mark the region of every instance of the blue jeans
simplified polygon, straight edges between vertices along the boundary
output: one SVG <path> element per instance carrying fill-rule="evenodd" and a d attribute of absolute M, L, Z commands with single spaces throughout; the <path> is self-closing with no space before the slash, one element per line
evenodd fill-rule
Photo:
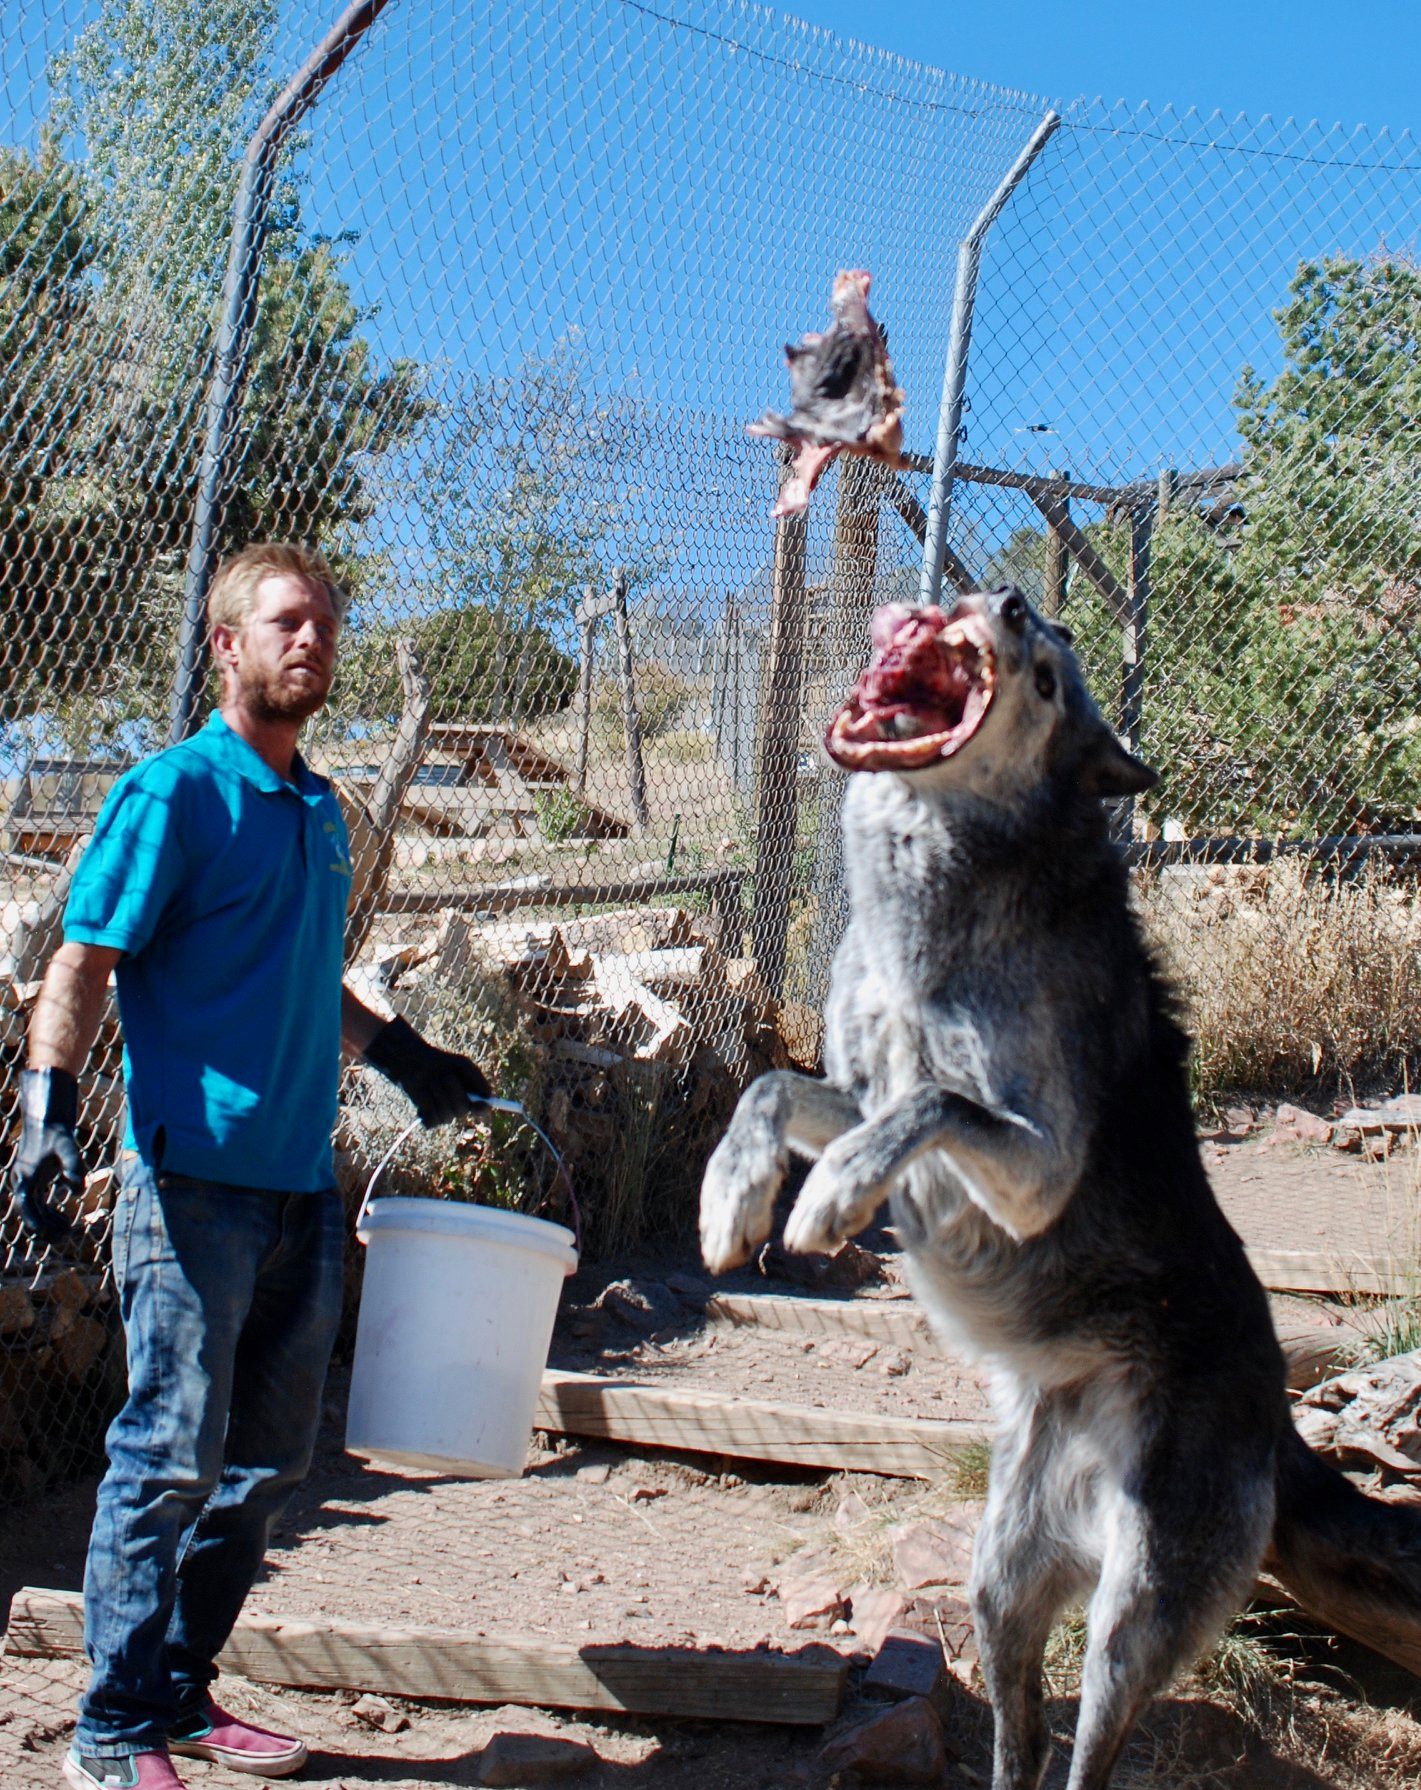
<path fill-rule="evenodd" d="M 215 1663 L 263 1560 L 271 1526 L 310 1466 L 327 1366 L 341 1307 L 343 1212 L 337 1192 L 287 1193 L 247 1189 L 171 1175 L 127 1155 L 114 1217 L 114 1267 L 127 1346 L 129 1396 L 106 1436 L 109 1468 L 100 1486 L 85 1575 L 85 1643 L 93 1674 L 81 1703 L 76 1745 L 90 1755 L 162 1749 L 173 1724 L 202 1701 L 216 1673 Z"/>

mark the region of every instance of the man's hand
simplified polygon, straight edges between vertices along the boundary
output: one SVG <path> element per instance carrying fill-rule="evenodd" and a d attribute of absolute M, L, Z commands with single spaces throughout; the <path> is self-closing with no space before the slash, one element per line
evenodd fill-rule
<path fill-rule="evenodd" d="M 425 1128 L 435 1127 L 469 1113 L 470 1101 L 489 1098 L 491 1090 L 488 1080 L 469 1057 L 430 1045 L 402 1018 L 396 1018 L 384 1025 L 363 1049 L 364 1059 L 402 1089 L 412 1101 Z"/>
<path fill-rule="evenodd" d="M 62 1182 L 68 1193 L 76 1199 L 83 1192 L 84 1168 L 75 1137 L 78 1107 L 78 1085 L 75 1076 L 59 1067 L 24 1070 L 20 1077 L 22 1137 L 12 1170 L 11 1196 L 23 1225 L 45 1243 L 57 1243 L 71 1231 L 71 1222 L 48 1202 L 48 1191 L 56 1181 Z"/>

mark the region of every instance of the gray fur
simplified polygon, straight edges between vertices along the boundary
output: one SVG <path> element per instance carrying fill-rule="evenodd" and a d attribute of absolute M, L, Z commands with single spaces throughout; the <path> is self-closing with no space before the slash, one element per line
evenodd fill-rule
<path fill-rule="evenodd" d="M 826 1251 L 865 1226 L 886 1198 L 905 1248 L 911 1287 L 948 1346 L 990 1364 L 998 1426 L 989 1497 L 977 1545 L 972 1592 L 984 1673 L 996 1718 L 995 1790 L 1037 1790 L 1048 1756 L 1040 1664 L 1047 1633 L 1064 1604 L 1089 1592 L 1088 1645 L 1069 1790 L 1101 1790 L 1142 1707 L 1206 1645 L 1247 1596 L 1274 1529 L 1281 1464 L 1295 1455 L 1281 1360 L 1265 1297 L 1207 1184 L 1195 1142 L 1186 1084 L 1187 1042 L 1138 930 L 1101 798 L 1141 790 L 1151 777 L 1115 740 L 1086 691 L 1066 636 L 1008 592 L 962 599 L 993 622 L 997 664 L 995 697 L 979 731 L 956 756 L 925 770 L 860 772 L 849 779 L 843 821 L 851 913 L 826 1004 L 825 1083 L 783 1071 L 748 1089 L 706 1170 L 701 1207 L 702 1252 L 717 1272 L 742 1260 L 766 1237 L 791 1150 L 815 1159 L 785 1229 L 789 1248 Z"/>

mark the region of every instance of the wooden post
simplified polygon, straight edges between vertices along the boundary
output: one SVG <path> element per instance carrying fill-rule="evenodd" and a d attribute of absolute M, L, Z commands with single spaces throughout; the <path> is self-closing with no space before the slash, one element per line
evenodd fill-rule
<path fill-rule="evenodd" d="M 1057 619 L 1061 616 L 1067 594 L 1070 560 L 1065 540 L 1059 528 L 1053 523 L 1048 523 L 1043 589 L 1043 611 L 1048 618 Z M 1069 499 L 1063 491 L 1060 498 L 1061 510 L 1069 522 Z M 1052 475 L 1064 483 L 1069 477 L 1068 471 L 1062 467 Z"/>
<path fill-rule="evenodd" d="M 345 961 L 354 962 L 386 891 L 402 804 L 422 760 L 428 736 L 431 685 L 418 652 L 410 641 L 401 637 L 395 644 L 404 697 L 401 719 L 370 796 L 364 801 L 351 790 L 339 790 L 348 827 L 352 875 L 345 940 Z"/>
<path fill-rule="evenodd" d="M 578 604 L 578 629 L 582 635 L 582 649 L 578 655 L 578 779 L 575 787 L 580 801 L 587 795 L 587 737 L 592 728 L 592 642 L 598 631 L 598 624 L 592 613 L 592 604 L 596 599 L 590 583 Z"/>
<path fill-rule="evenodd" d="M 579 679 L 577 697 L 578 750 L 576 768 L 575 791 L 579 800 L 585 800 L 590 727 L 590 712 L 594 641 L 597 623 L 595 591 L 590 582 L 585 591 L 583 600 L 577 607 L 577 619 L 580 631 Z"/>
<path fill-rule="evenodd" d="M 619 567 L 615 574 L 613 591 L 614 613 L 619 655 L 619 673 L 621 681 L 629 790 L 635 828 L 639 835 L 645 832 L 649 824 L 649 810 L 647 805 L 640 722 L 636 707 L 633 663 L 627 601 L 627 579 L 624 571 Z"/>
<path fill-rule="evenodd" d="M 1153 503 L 1134 505 L 1129 512 L 1130 547 L 1126 595 L 1127 609 L 1122 635 L 1122 677 L 1121 732 L 1130 751 L 1136 754 L 1140 751 L 1149 593 L 1151 542 L 1155 513 Z M 1122 826 L 1133 834 L 1133 798 L 1121 805 Z"/>
<path fill-rule="evenodd" d="M 807 595 L 806 586 L 807 514 L 803 512 L 779 519 L 775 529 L 771 616 L 766 668 L 760 690 L 756 788 L 756 866 L 751 948 L 764 982 L 774 999 L 781 996 L 785 972 L 790 888 L 797 816 L 797 771 Z M 788 479 L 791 454 L 786 447 L 780 454 L 780 486 Z"/>
<path fill-rule="evenodd" d="M 827 671 L 830 686 L 822 692 L 831 706 L 840 701 L 870 652 L 870 618 L 874 607 L 878 559 L 879 514 L 884 482 L 880 469 L 868 461 L 844 456 L 839 462 Z M 827 770 L 821 772 L 815 874 L 817 911 L 806 999 L 811 1006 L 819 1006 L 827 993 L 829 968 L 849 920 L 843 873 L 841 820 L 842 780 Z"/>
<path fill-rule="evenodd" d="M 1157 492 L 1157 520 L 1163 521 L 1169 513 L 1175 486 L 1176 474 L 1173 468 L 1164 468 L 1159 472 Z"/>

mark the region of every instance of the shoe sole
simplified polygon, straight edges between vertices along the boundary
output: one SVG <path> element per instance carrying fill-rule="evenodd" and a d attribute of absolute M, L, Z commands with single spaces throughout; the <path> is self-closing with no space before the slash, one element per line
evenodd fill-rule
<path fill-rule="evenodd" d="M 78 1767 L 66 1755 L 62 1765 L 63 1777 L 76 1790 L 111 1790 L 106 1785 Z"/>
<path fill-rule="evenodd" d="M 256 1754 L 223 1747 L 204 1741 L 169 1741 L 169 1753 L 220 1764 L 235 1772 L 256 1776 L 283 1777 L 300 1770 L 308 1761 L 308 1749 L 303 1742 L 284 1753 Z M 85 1781 L 79 1790 L 92 1790 L 92 1785 Z"/>

